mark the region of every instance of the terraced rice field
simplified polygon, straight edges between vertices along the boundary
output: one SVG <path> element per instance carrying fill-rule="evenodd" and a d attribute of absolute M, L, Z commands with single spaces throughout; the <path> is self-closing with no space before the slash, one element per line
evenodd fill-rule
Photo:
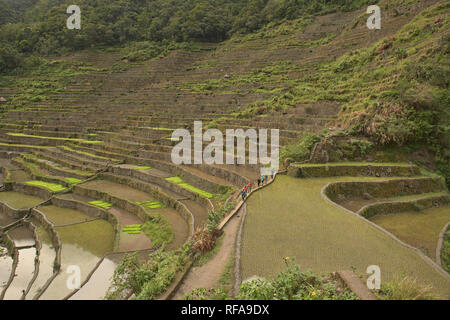
<path fill-rule="evenodd" d="M 62 77 L 58 75 L 38 75 L 33 81 L 45 83 L 64 82 L 60 89 L 47 91 L 45 99 L 30 101 L 23 107 L 6 109 L 0 116 L 0 183 L 5 188 L 0 193 L 0 206 L 6 204 L 14 209 L 29 209 L 51 199 L 51 203 L 38 207 L 41 216 L 32 211 L 15 212 L 15 217 L 0 210 L 0 226 L 31 218 L 40 248 L 13 249 L 9 256 L 0 256 L 0 292 L 6 292 L 8 298 L 20 298 L 31 284 L 25 299 L 62 299 L 72 294 L 71 299 L 99 299 L 104 296 L 114 270 L 124 252 L 139 251 L 143 256 L 152 248 L 158 235 L 144 232 L 148 217 L 163 217 L 154 229 L 170 229 L 173 239 L 164 250 L 180 248 L 192 235 L 192 229 L 203 226 L 211 210 L 216 209 L 229 198 L 233 200 L 242 186 L 259 178 L 259 167 L 249 165 L 173 165 L 171 151 L 176 142 L 171 137 L 171 131 L 180 128 L 192 129 L 194 121 L 203 120 L 206 127 L 213 126 L 223 131 L 237 128 L 280 129 L 280 147 L 295 142 L 307 133 L 319 133 L 334 126 L 342 104 L 336 101 L 304 101 L 289 108 L 241 117 L 236 116 L 257 101 L 272 99 L 274 92 L 285 88 L 274 84 L 282 77 L 288 82 L 297 81 L 300 75 L 317 72 L 317 66 L 334 60 L 347 52 L 349 42 L 355 50 L 395 33 L 415 16 L 386 17 L 385 27 L 369 38 L 364 27 L 346 28 L 360 13 L 333 13 L 319 17 L 303 30 L 296 30 L 291 34 L 240 42 L 233 39 L 222 44 L 203 44 L 210 50 L 172 52 L 165 58 L 129 65 L 121 71 L 115 71 L 114 64 L 123 62 L 119 54 L 78 52 L 57 60 L 79 64 L 88 63 L 94 71 Z M 420 257 L 368 223 L 323 200 L 319 192 L 330 181 L 380 181 L 381 177 L 299 179 L 279 176 L 274 184 L 250 197 L 243 236 L 242 269 L 244 277 L 272 274 L 284 267 L 283 256 L 296 256 L 300 266 L 319 272 L 332 272 L 353 267 L 363 275 L 368 265 L 379 264 L 384 280 L 401 271 L 417 276 L 422 283 L 431 283 L 443 294 L 448 293 L 450 283 Z M 416 241 L 432 251 L 436 231 L 448 216 L 441 210 L 429 209 L 420 214 L 434 217 L 426 225 L 421 215 L 412 213 L 372 219 L 412 245 Z M 76 293 L 66 287 L 67 268 L 72 265 L 81 266 L 82 282 L 92 273 L 88 282 Z M 341 204 L 353 210 L 389 199 L 383 197 L 367 199 L 346 197 Z M 427 226 L 414 240 L 407 237 L 417 227 L 398 228 L 396 218 L 402 222 L 423 223 Z M 333 33 L 333 40 L 314 47 L 290 46 L 288 42 L 308 43 L 321 40 L 324 33 Z M 0 96 L 13 100 L 21 97 L 22 88 L 0 88 Z M 128 225 L 143 225 L 140 234 L 122 230 Z M 13 271 L 11 255 L 19 250 L 19 268 Z M 389 200 L 410 200 L 417 195 L 403 195 Z M 210 81 L 220 84 L 213 90 L 207 89 Z M 35 259 L 39 260 L 39 271 L 36 275 Z M 440 194 L 429 191 L 421 194 L 427 196 Z M 11 286 L 5 284 L 12 277 Z"/>
<path fill-rule="evenodd" d="M 30 208 L 38 205 L 42 203 L 44 201 L 43 200 L 37 197 L 23 194 L 16 192 L 0 192 L 0 202 L 3 202 L 15 209 L 21 209 Z"/>
<path fill-rule="evenodd" d="M 79 266 L 81 273 L 81 281 L 84 281 L 89 273 L 93 270 L 98 262 L 102 259 L 104 255 L 113 251 L 114 237 L 113 227 L 105 221 L 99 220 L 71 226 L 55 228 L 59 235 L 62 243 L 61 260 L 61 266 L 62 270 L 67 270 L 69 266 L 74 265 Z M 63 273 L 59 274 L 53 281 L 49 287 L 40 298 L 44 300 L 52 299 L 61 299 L 70 294 L 73 290 L 68 289 L 66 283 L 71 274 Z"/>
<path fill-rule="evenodd" d="M 436 248 L 440 233 L 444 227 L 450 220 L 450 206 L 442 206 L 444 207 L 426 209 L 418 212 L 407 212 L 385 215 L 377 215 L 370 220 L 389 231 L 405 242 L 421 250 L 427 255 L 434 260 L 436 260 Z"/>
<path fill-rule="evenodd" d="M 346 177 L 334 178 L 298 179 L 287 176 L 278 176 L 275 183 L 251 197 L 248 203 L 248 211 L 243 232 L 241 264 L 243 279 L 256 275 L 265 276 L 281 271 L 284 266 L 283 257 L 294 257 L 301 267 L 321 273 L 354 268 L 358 274 L 364 275 L 367 267 L 371 265 L 378 265 L 381 269 L 383 282 L 389 280 L 396 274 L 403 272 L 418 278 L 421 283 L 430 284 L 444 297 L 448 298 L 450 282 L 426 262 L 416 253 L 394 241 L 389 236 L 360 219 L 322 198 L 321 193 L 322 188 L 331 182 L 342 181 L 358 181 L 363 179 Z M 365 178 L 364 180 L 375 181 L 381 178 Z"/>

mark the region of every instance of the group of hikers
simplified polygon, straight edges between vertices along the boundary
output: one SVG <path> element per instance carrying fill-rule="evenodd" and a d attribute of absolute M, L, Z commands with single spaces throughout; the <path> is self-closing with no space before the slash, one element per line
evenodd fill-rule
<path fill-rule="evenodd" d="M 248 184 L 244 186 L 240 193 L 241 196 L 243 201 L 245 201 L 246 197 L 251 193 L 253 185 L 250 181 Z M 258 178 L 257 182 L 258 188 L 268 183 L 269 180 L 269 176 L 267 175 L 262 175 L 262 176 Z M 271 176 L 272 181 L 274 177 L 274 172 L 272 171 Z"/>

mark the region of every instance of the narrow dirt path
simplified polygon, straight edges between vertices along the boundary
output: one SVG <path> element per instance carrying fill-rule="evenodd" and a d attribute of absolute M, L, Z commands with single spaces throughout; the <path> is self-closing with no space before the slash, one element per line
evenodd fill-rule
<path fill-rule="evenodd" d="M 179 300 L 183 298 L 185 294 L 196 288 L 205 288 L 209 289 L 216 286 L 225 268 L 233 253 L 237 235 L 244 210 L 245 204 L 240 210 L 227 224 L 224 229 L 224 237 L 219 251 L 205 264 L 199 267 L 193 267 L 185 278 L 177 291 L 174 295 L 174 300 Z"/>

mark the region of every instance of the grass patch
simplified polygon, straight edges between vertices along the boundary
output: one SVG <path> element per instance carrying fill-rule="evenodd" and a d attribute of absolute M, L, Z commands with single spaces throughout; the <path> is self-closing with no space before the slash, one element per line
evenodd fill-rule
<path fill-rule="evenodd" d="M 113 206 L 113 204 L 105 202 L 100 200 L 95 200 L 97 201 L 93 201 L 87 202 L 90 204 L 99 207 L 103 209 L 108 210 Z"/>
<path fill-rule="evenodd" d="M 98 144 L 103 143 L 103 141 L 87 140 L 83 139 L 71 138 L 53 137 L 43 136 L 31 135 L 20 133 L 7 133 L 7 135 L 16 137 L 20 137 L 33 138 L 50 140 L 67 141 L 71 141 L 83 143 L 88 144 Z"/>
<path fill-rule="evenodd" d="M 122 231 L 127 233 L 130 234 L 140 234 L 142 232 L 142 228 L 143 226 L 139 224 L 135 225 L 127 225 L 122 228 Z"/>
<path fill-rule="evenodd" d="M 179 186 L 185 189 L 193 192 L 198 194 L 203 197 L 210 199 L 213 198 L 213 194 L 210 193 L 195 187 L 185 182 L 179 177 L 169 177 L 171 178 L 166 178 L 167 181 L 178 185 Z"/>
<path fill-rule="evenodd" d="M 70 184 L 77 184 L 82 182 L 83 180 L 75 178 L 67 177 L 63 179 Z"/>
<path fill-rule="evenodd" d="M 25 182 L 26 185 L 35 186 L 39 187 L 44 188 L 52 192 L 61 192 L 67 190 L 67 188 L 59 184 L 52 183 L 41 181 L 36 181 L 38 180 L 34 181 L 29 181 Z"/>
<path fill-rule="evenodd" d="M 173 231 L 170 224 L 162 215 L 158 214 L 152 214 L 151 219 L 144 224 L 143 229 L 144 233 L 152 240 L 153 247 L 161 244 L 168 244 L 172 242 L 174 238 Z"/>
<path fill-rule="evenodd" d="M 136 202 L 137 205 L 142 205 L 146 207 L 147 208 L 151 209 L 155 209 L 164 208 L 165 206 L 161 202 L 157 201 L 144 201 L 140 202 Z"/>
<path fill-rule="evenodd" d="M 135 169 L 133 170 L 144 171 L 149 170 L 153 168 L 149 166 L 138 166 L 133 168 Z"/>
<path fill-rule="evenodd" d="M 379 299 L 386 300 L 436 300 L 440 298 L 433 292 L 433 288 L 430 286 L 423 286 L 414 278 L 406 276 L 404 277 L 400 277 L 396 276 L 391 282 L 382 283 L 380 292 L 377 295 Z"/>
<path fill-rule="evenodd" d="M 71 152 L 78 153 L 76 154 L 84 155 L 95 158 L 103 160 L 104 160 L 116 162 L 120 161 L 116 159 L 99 156 L 94 154 L 78 150 L 73 149 L 67 146 L 62 146 L 61 148 L 64 150 Z M 91 140 L 86 140 L 89 141 Z"/>

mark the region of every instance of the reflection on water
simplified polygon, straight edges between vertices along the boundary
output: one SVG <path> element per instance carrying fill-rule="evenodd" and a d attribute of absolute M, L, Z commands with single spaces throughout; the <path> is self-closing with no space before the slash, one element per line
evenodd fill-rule
<path fill-rule="evenodd" d="M 118 264 L 115 262 L 107 258 L 105 258 L 97 269 L 93 274 L 89 281 L 74 295 L 69 300 L 100 300 L 104 298 L 107 291 L 111 283 L 114 271 Z"/>
<path fill-rule="evenodd" d="M 19 252 L 19 261 L 15 273 L 16 275 L 8 288 L 4 297 L 4 300 L 19 300 L 27 288 L 29 284 L 33 277 L 35 270 L 35 266 L 36 248 L 20 249 Z"/>
<path fill-rule="evenodd" d="M 94 221 L 66 227 L 59 227 L 55 228 L 59 235 L 62 243 L 61 270 L 60 274 L 55 278 L 49 287 L 40 298 L 45 300 L 52 299 L 61 299 L 71 293 L 73 289 L 68 289 L 66 284 L 68 279 L 74 274 L 66 273 L 69 266 L 75 265 L 79 267 L 81 272 L 81 283 L 85 280 L 88 275 L 95 267 L 102 257 L 113 250 L 114 236 L 114 231 L 112 225 L 102 219 Z"/>
<path fill-rule="evenodd" d="M 0 293 L 3 291 L 9 279 L 12 269 L 12 267 L 13 259 L 8 255 L 7 250 L 5 247 L 0 246 Z"/>
<path fill-rule="evenodd" d="M 46 230 L 42 227 L 38 227 L 37 230 L 38 236 L 41 243 L 41 247 L 39 257 L 40 264 L 39 265 L 39 271 L 38 276 L 32 286 L 29 292 L 26 297 L 27 300 L 31 300 L 39 291 L 53 274 L 53 269 L 56 253 L 56 252 L 51 243 L 50 236 Z"/>

